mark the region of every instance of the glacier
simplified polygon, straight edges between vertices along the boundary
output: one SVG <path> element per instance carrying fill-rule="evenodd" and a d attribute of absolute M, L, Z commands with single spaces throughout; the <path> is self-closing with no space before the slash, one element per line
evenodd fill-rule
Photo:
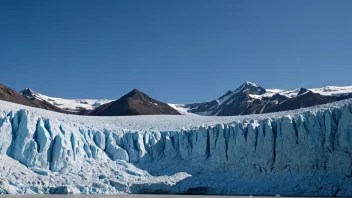
<path fill-rule="evenodd" d="M 17 194 L 46 194 L 50 193 L 79 194 L 160 193 L 183 194 L 267 195 L 316 196 L 352 196 L 352 99 L 291 111 L 257 115 L 221 117 L 207 117 L 192 115 L 167 115 L 116 117 L 92 117 L 62 114 L 0 101 L 0 193 Z"/>

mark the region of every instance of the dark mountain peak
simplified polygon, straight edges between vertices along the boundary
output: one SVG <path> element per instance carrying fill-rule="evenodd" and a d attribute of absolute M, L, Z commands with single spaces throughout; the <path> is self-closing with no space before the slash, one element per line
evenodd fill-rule
<path fill-rule="evenodd" d="M 22 92 L 35 92 L 33 90 L 29 88 L 26 88 L 21 91 Z"/>
<path fill-rule="evenodd" d="M 139 93 L 140 91 L 138 89 L 134 88 L 131 92 L 135 93 Z"/>
<path fill-rule="evenodd" d="M 246 81 L 241 85 L 244 86 L 256 86 L 254 87 L 258 86 L 258 85 L 252 82 Z"/>
<path fill-rule="evenodd" d="M 237 89 L 235 90 L 238 91 L 247 92 L 249 94 L 261 95 L 267 92 L 266 91 L 263 87 L 257 85 L 257 84 L 250 82 L 247 81 L 245 82 Z"/>
<path fill-rule="evenodd" d="M 130 95 L 130 96 L 138 94 L 146 95 L 146 94 L 139 90 L 135 88 L 135 89 L 132 90 L 128 93 L 125 95 Z"/>
<path fill-rule="evenodd" d="M 133 90 L 121 97 L 121 99 L 133 98 L 134 99 L 141 100 L 145 100 L 145 99 L 149 100 L 151 99 L 148 95 L 143 92 L 138 90 L 139 89 L 133 89 Z"/>
<path fill-rule="evenodd" d="M 181 115 L 178 111 L 174 109 L 167 104 L 156 100 L 152 98 L 146 94 L 136 89 L 134 89 L 128 93 L 117 100 L 100 106 L 94 110 L 88 115 L 101 116 L 115 116 L 138 115 L 151 115 L 155 114 L 176 115 Z"/>
<path fill-rule="evenodd" d="M 36 92 L 32 90 L 29 88 L 25 88 L 24 90 L 20 91 L 20 94 L 28 98 L 34 98 L 36 93 Z"/>
<path fill-rule="evenodd" d="M 308 92 L 312 92 L 307 89 L 305 88 L 300 88 L 298 93 L 297 96 L 304 94 Z"/>

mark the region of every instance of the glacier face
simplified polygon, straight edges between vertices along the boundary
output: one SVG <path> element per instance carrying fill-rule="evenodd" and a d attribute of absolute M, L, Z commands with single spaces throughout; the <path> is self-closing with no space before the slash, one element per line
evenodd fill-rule
<path fill-rule="evenodd" d="M 283 195 L 299 195 L 352 196 L 352 99 L 326 105 L 293 111 L 251 116 L 229 117 L 173 116 L 142 116 L 111 118 L 99 117 L 85 117 L 60 114 L 4 102 L 0 102 L 0 170 L 0 193 L 193 193 L 210 194 Z"/>

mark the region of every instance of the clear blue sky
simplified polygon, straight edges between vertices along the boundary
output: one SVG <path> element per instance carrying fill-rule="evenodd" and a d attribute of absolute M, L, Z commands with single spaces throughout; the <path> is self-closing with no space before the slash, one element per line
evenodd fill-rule
<path fill-rule="evenodd" d="M 68 98 L 118 98 L 134 88 L 140 89 L 156 99 L 167 102 L 180 103 L 200 102 L 214 99 L 231 89 L 236 89 L 243 81 L 252 81 L 266 88 L 275 88 L 288 89 L 300 87 L 319 87 L 329 85 L 352 85 L 352 0 L 320 0 L 271 1 L 231 0 L 184 0 L 136 1 L 110 0 L 98 1 L 82 0 L 32 1 L 2 0 L 0 4 L 0 82 L 18 90 L 28 87 L 47 95 Z"/>

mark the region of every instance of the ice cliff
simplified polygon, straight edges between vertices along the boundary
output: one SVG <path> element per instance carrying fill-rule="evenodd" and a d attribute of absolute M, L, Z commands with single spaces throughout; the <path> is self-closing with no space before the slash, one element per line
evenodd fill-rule
<path fill-rule="evenodd" d="M 261 115 L 229 117 L 165 116 L 103 117 L 85 117 L 55 113 L 0 101 L 0 193 L 175 193 L 266 195 L 303 195 L 352 196 L 352 99 L 325 105 L 292 111 Z"/>

